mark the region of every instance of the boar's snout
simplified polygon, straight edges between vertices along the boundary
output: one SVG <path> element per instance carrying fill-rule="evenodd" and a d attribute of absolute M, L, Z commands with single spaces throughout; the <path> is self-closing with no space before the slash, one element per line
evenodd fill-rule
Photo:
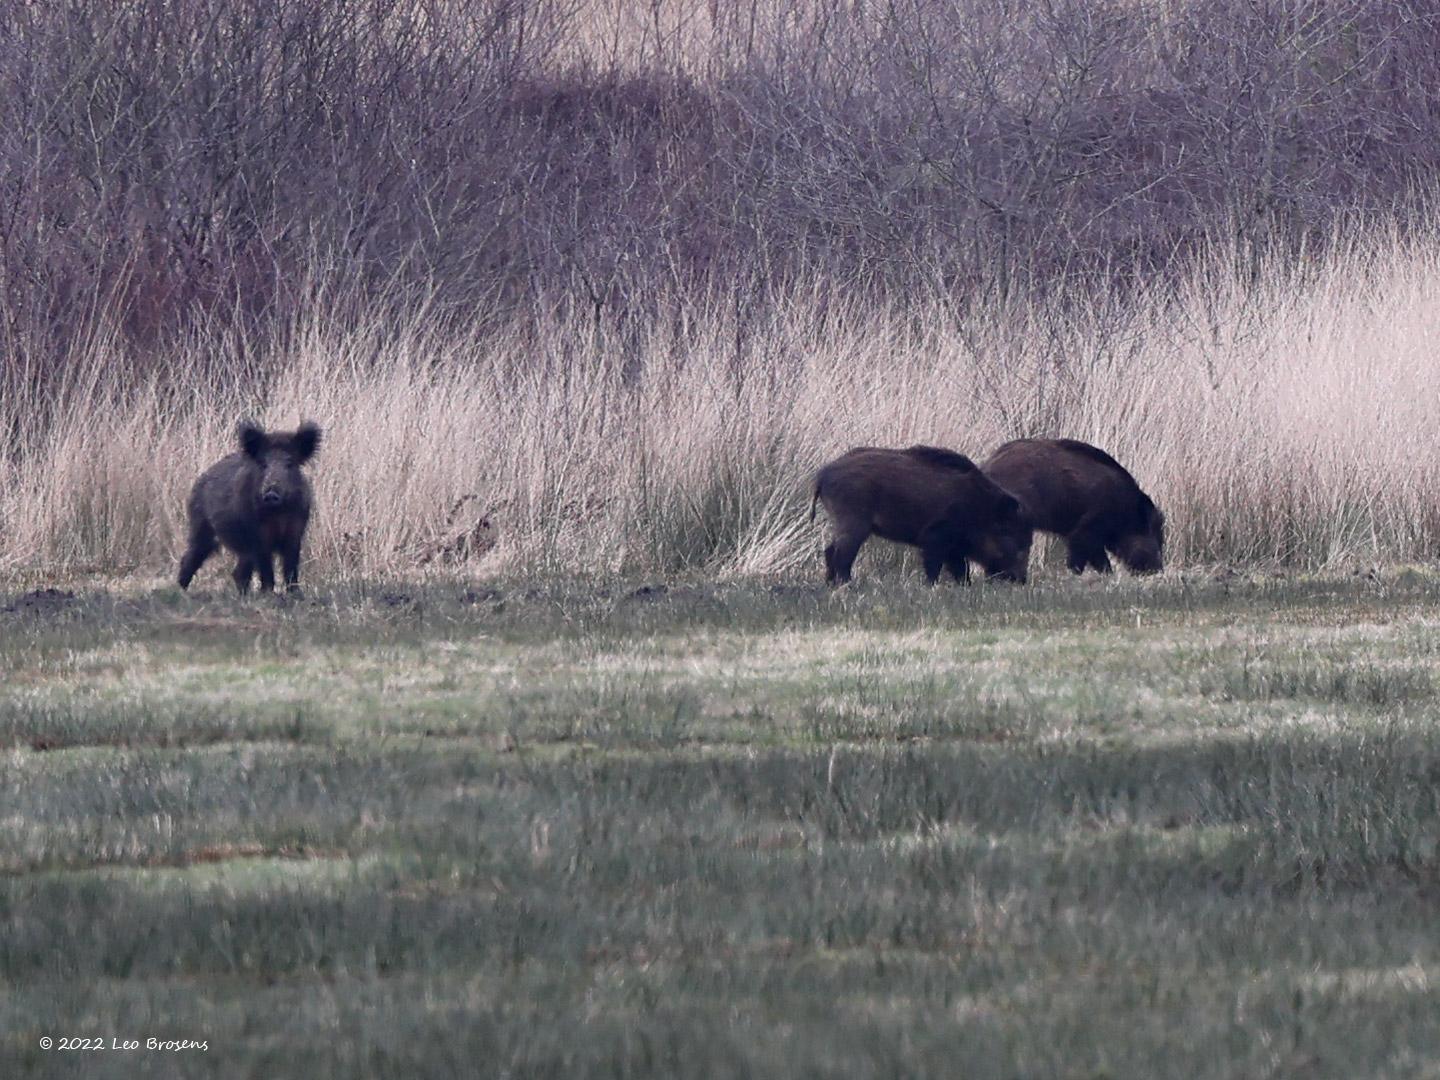
<path fill-rule="evenodd" d="M 1163 570 L 1163 550 L 1160 542 L 1151 534 L 1146 533 L 1123 537 L 1117 545 L 1115 552 L 1132 572 L 1139 575 L 1157 574 Z"/>
<path fill-rule="evenodd" d="M 262 475 L 258 493 L 259 510 L 272 513 L 296 506 L 304 499 L 305 482 L 298 466 L 282 458 L 268 463 Z"/>
<path fill-rule="evenodd" d="M 1148 575 L 1160 573 L 1163 569 L 1163 558 L 1159 549 L 1152 545 L 1136 546 L 1131 549 L 1128 556 L 1122 558 L 1131 571 L 1139 575 Z"/>

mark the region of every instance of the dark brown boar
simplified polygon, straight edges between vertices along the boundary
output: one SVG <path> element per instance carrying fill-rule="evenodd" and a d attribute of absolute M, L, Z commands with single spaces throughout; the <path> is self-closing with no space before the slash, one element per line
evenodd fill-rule
<path fill-rule="evenodd" d="M 1023 439 L 1006 443 L 993 452 L 982 468 L 989 477 L 1019 499 L 1033 527 L 1062 536 L 1068 544 L 1067 566 L 1078 575 L 1091 565 L 1104 574 L 1112 569 L 1107 551 L 1120 559 L 1133 573 L 1155 573 L 1163 568 L 1164 515 L 1124 467 L 1103 451 L 1086 443 L 1067 439 Z"/>
<path fill-rule="evenodd" d="M 969 581 L 968 560 L 979 562 L 990 577 L 1024 582 L 1032 532 L 1015 498 L 992 481 L 964 455 L 936 447 L 914 446 L 903 450 L 862 447 L 854 449 L 821 468 L 816 477 L 811 512 L 813 521 L 816 502 L 824 506 L 832 522 L 833 539 L 825 550 L 826 576 L 829 584 L 847 583 L 860 546 L 873 534 L 895 542 L 920 547 L 927 580 L 933 584 L 944 567 L 959 581 Z"/>
<path fill-rule="evenodd" d="M 241 422 L 236 430 L 241 449 L 220 460 L 199 477 L 192 489 L 187 506 L 189 521 L 188 545 L 179 567 L 178 584 L 185 590 L 205 560 L 222 544 L 237 557 L 232 577 L 241 595 L 249 591 L 252 576 L 258 573 L 261 590 L 274 590 L 274 556 L 281 556 L 286 590 L 297 589 L 302 544 L 312 507 L 312 488 L 301 467 L 315 454 L 322 435 L 318 426 L 307 421 L 292 433 L 267 432 L 250 422 Z"/>

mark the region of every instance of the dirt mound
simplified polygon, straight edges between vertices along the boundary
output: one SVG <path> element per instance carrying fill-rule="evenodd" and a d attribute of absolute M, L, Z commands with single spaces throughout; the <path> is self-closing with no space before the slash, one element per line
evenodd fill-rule
<path fill-rule="evenodd" d="M 49 615 L 58 612 L 74 602 L 76 597 L 73 591 L 50 588 L 29 591 L 14 599 L 12 603 L 0 608 L 0 612 L 11 613 Z"/>

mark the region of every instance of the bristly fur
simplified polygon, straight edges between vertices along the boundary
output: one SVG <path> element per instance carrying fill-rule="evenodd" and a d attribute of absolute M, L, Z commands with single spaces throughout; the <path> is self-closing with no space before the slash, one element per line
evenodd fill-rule
<path fill-rule="evenodd" d="M 1024 582 L 1032 529 L 1019 500 L 990 479 L 964 455 L 940 448 L 920 445 L 902 449 L 857 447 L 819 469 L 812 491 L 811 520 L 819 502 L 824 504 L 832 524 L 832 537 L 825 554 L 827 582 L 835 586 L 849 580 L 856 554 L 871 535 L 921 549 L 927 581 L 933 583 L 945 567 L 961 582 L 969 579 L 969 561 L 981 562 L 988 575 Z"/>
<path fill-rule="evenodd" d="M 322 437 L 321 429 L 317 424 L 311 421 L 304 421 L 291 438 L 298 461 L 304 463 L 314 456 L 320 445 Z"/>
<path fill-rule="evenodd" d="M 1087 443 L 1070 439 L 1056 439 L 1056 444 L 1072 451 L 1089 457 L 1118 471 L 1138 487 L 1137 483 L 1130 472 L 1110 455 L 1104 451 Z"/>
<path fill-rule="evenodd" d="M 1155 522 L 1160 511 L 1148 494 L 1143 491 L 1131 473 L 1110 455 L 1101 449 L 1077 440 L 1067 439 L 1057 439 L 1057 444 L 1077 453 L 1087 456 L 1117 471 L 1133 486 L 1137 501 L 1137 526 L 1142 531 L 1156 527 Z M 1159 528 L 1163 528 L 1163 516 L 1161 516 Z"/>
<path fill-rule="evenodd" d="M 919 444 L 906 448 L 903 452 L 917 459 L 934 465 L 950 467 L 963 471 L 972 471 L 977 468 L 971 460 L 963 454 L 943 448 Z"/>
<path fill-rule="evenodd" d="M 304 464 L 312 458 L 319 448 L 322 437 L 321 428 L 312 421 L 304 421 L 294 433 L 267 432 L 249 419 L 237 423 L 237 435 L 242 452 L 248 457 L 260 461 L 268 450 L 277 449 L 290 452 L 298 464 Z"/>
<path fill-rule="evenodd" d="M 1133 490 L 1137 498 L 1136 519 L 1139 529 L 1150 529 L 1157 516 L 1160 515 L 1163 528 L 1163 516 L 1148 494 L 1143 491 L 1131 473 L 1107 452 L 1082 441 L 1061 438 L 1053 440 L 1054 444 L 1091 459 L 1119 473 Z M 996 449 L 995 455 L 1010 446 L 1029 441 L 1022 439 L 1007 443 Z"/>
<path fill-rule="evenodd" d="M 1103 573 L 1112 569 L 1106 552 L 1119 556 L 1134 572 L 1147 573 L 1163 569 L 1164 516 L 1128 471 L 1104 450 L 1074 439 L 1035 439 L 1013 440 L 996 449 L 984 462 L 985 474 L 1020 498 L 1035 528 L 1066 538 L 1068 567 L 1077 574 L 1092 566 Z"/>
<path fill-rule="evenodd" d="M 961 472 L 975 471 L 977 468 L 971 460 L 963 454 L 943 448 L 920 444 L 915 444 L 901 452 L 919 461 L 936 466 L 954 469 Z M 810 511 L 810 520 L 814 522 L 821 493 L 818 475 L 812 494 L 812 501 Z M 849 449 L 843 457 L 881 450 L 881 448 L 869 446 L 860 446 Z"/>
<path fill-rule="evenodd" d="M 262 456 L 268 440 L 266 432 L 254 422 L 244 418 L 237 425 L 236 432 L 238 441 L 242 451 L 247 457 L 258 459 Z"/>

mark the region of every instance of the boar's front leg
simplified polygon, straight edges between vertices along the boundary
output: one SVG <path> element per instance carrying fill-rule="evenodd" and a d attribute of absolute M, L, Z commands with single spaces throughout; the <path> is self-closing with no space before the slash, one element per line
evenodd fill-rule
<path fill-rule="evenodd" d="M 1101 573 L 1111 573 L 1112 566 L 1106 553 L 1099 522 L 1089 515 L 1083 517 L 1067 539 L 1067 566 L 1074 574 L 1082 574 L 1089 565 Z"/>
<path fill-rule="evenodd" d="M 261 592 L 273 592 L 275 587 L 274 560 L 273 553 L 267 551 L 259 554 L 255 560 L 259 576 L 260 588 Z"/>
<path fill-rule="evenodd" d="M 943 568 L 948 568 L 958 582 L 969 581 L 966 539 L 963 532 L 950 523 L 943 521 L 929 527 L 921 534 L 920 541 L 924 571 L 928 584 L 935 585 Z"/>
<path fill-rule="evenodd" d="M 936 547 L 928 546 L 922 548 L 923 569 L 928 585 L 934 585 L 937 581 L 945 560 L 945 556 L 943 551 Z"/>
<path fill-rule="evenodd" d="M 232 578 L 240 595 L 246 595 L 250 590 L 252 576 L 255 570 L 255 563 L 250 555 L 238 555 L 235 567 L 232 573 Z"/>
<path fill-rule="evenodd" d="M 282 548 L 281 555 L 282 559 L 284 584 L 287 591 L 293 592 L 298 590 L 299 570 L 301 555 L 301 544 L 297 539 L 286 543 Z"/>

